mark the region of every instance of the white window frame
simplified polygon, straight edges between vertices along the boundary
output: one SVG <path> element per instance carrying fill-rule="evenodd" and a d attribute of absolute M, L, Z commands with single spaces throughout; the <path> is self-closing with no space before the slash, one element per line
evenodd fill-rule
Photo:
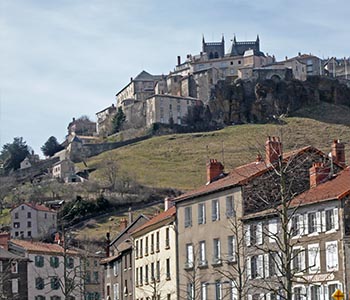
<path fill-rule="evenodd" d="M 309 244 L 308 247 L 308 270 L 310 274 L 314 274 L 315 273 L 320 272 L 320 248 L 319 244 Z"/>
<path fill-rule="evenodd" d="M 326 258 L 326 266 L 327 272 L 329 272 L 338 271 L 339 267 L 338 248 L 338 242 L 336 241 L 325 242 Z"/>
<path fill-rule="evenodd" d="M 205 203 L 199 203 L 198 206 L 198 224 L 205 224 L 206 222 L 206 210 Z"/>

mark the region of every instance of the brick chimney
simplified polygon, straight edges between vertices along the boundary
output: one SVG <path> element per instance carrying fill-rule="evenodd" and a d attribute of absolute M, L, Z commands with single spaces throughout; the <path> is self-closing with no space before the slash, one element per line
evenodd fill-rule
<path fill-rule="evenodd" d="M 164 210 L 166 211 L 172 207 L 173 205 L 174 207 L 173 199 L 169 197 L 166 197 L 164 200 Z"/>
<path fill-rule="evenodd" d="M 282 155 L 282 144 L 279 138 L 280 137 L 271 137 L 269 136 L 265 144 L 266 155 L 266 159 L 265 160 L 266 164 L 271 164 L 277 161 L 280 155 Z"/>
<path fill-rule="evenodd" d="M 105 250 L 106 254 L 106 257 L 109 257 L 110 255 L 110 241 L 111 243 L 110 236 L 110 232 L 107 232 L 106 235 L 106 246 Z"/>
<path fill-rule="evenodd" d="M 309 171 L 310 175 L 310 188 L 316 187 L 316 186 L 325 181 L 326 181 L 330 174 L 330 167 L 326 167 L 324 164 L 325 163 L 318 162 L 317 163 L 313 163 L 313 165 L 310 169 Z"/>
<path fill-rule="evenodd" d="M 331 154 L 334 162 L 335 162 L 339 164 L 344 167 L 345 165 L 345 147 L 344 143 L 341 143 L 340 140 L 334 140 L 331 149 Z"/>
<path fill-rule="evenodd" d="M 215 159 L 210 159 L 208 163 L 207 164 L 207 182 L 209 183 L 213 181 L 216 178 L 223 173 L 224 167 L 222 164 Z"/>
<path fill-rule="evenodd" d="M 128 224 L 128 220 L 125 218 L 124 218 L 120 220 L 120 223 L 119 230 L 122 231 L 125 229 L 126 229 L 126 228 Z"/>

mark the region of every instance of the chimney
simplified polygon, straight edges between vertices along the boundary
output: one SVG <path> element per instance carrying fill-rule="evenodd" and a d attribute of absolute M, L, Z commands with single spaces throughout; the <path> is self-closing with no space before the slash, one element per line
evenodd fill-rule
<path fill-rule="evenodd" d="M 298 56 L 301 56 L 301 52 L 298 52 Z"/>
<path fill-rule="evenodd" d="M 106 252 L 106 257 L 109 257 L 110 255 L 110 241 L 111 243 L 110 236 L 110 232 L 107 232 L 106 235 L 106 250 L 105 248 Z"/>
<path fill-rule="evenodd" d="M 128 222 L 126 218 L 124 218 L 120 220 L 120 229 L 119 227 L 120 231 L 124 231 L 122 230 L 126 229 Z"/>
<path fill-rule="evenodd" d="M 129 207 L 128 214 L 128 223 L 131 224 L 133 223 L 133 213 L 131 207 Z"/>
<path fill-rule="evenodd" d="M 166 211 L 172 207 L 173 205 L 174 207 L 173 199 L 169 197 L 166 197 L 164 200 L 164 210 Z"/>
<path fill-rule="evenodd" d="M 257 163 L 262 161 L 262 156 L 259 152 L 259 154 L 257 154 L 256 161 Z"/>
<path fill-rule="evenodd" d="M 289 57 L 285 56 L 285 60 L 288 60 L 288 58 Z"/>
<path fill-rule="evenodd" d="M 280 155 L 282 155 L 282 144 L 279 138 L 280 137 L 268 137 L 268 138 L 265 144 L 266 156 L 266 164 L 271 164 L 277 161 Z"/>
<path fill-rule="evenodd" d="M 208 163 L 207 164 L 207 182 L 209 183 L 213 181 L 216 178 L 223 173 L 224 167 L 222 164 L 215 159 L 210 159 Z"/>
<path fill-rule="evenodd" d="M 130 81 L 132 82 L 133 81 L 133 77 L 130 77 Z"/>
<path fill-rule="evenodd" d="M 177 65 L 180 65 L 181 63 L 181 56 L 177 56 Z"/>
<path fill-rule="evenodd" d="M 316 187 L 316 186 L 325 181 L 326 181 L 330 174 L 330 167 L 325 167 L 324 163 L 318 162 L 317 163 L 313 163 L 313 165 L 310 169 L 309 171 L 310 175 L 310 188 Z"/>
<path fill-rule="evenodd" d="M 331 153 L 333 161 L 339 164 L 344 167 L 345 165 L 345 147 L 344 143 L 341 143 L 340 140 L 334 140 L 331 149 Z"/>

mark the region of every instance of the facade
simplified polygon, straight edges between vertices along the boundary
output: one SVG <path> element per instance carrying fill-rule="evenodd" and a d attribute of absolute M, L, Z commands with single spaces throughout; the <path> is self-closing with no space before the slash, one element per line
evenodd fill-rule
<path fill-rule="evenodd" d="M 152 75 L 145 71 L 144 70 L 133 79 L 132 77 L 129 84 L 116 94 L 117 102 L 117 106 L 120 106 L 123 101 L 128 99 L 132 99 L 140 101 L 144 101 L 155 93 L 155 86 L 158 81 L 162 79 L 162 75 Z"/>
<path fill-rule="evenodd" d="M 139 300 L 144 298 L 155 299 L 167 299 L 165 300 L 177 299 L 177 283 L 176 260 L 176 239 L 175 220 L 176 210 L 174 206 L 156 216 L 132 233 L 135 251 L 135 263 L 134 267 L 135 273 L 135 299 Z"/>
<path fill-rule="evenodd" d="M 2 248 L 0 248 L 0 299 L 23 300 L 31 299 L 28 296 L 27 273 L 28 263 L 28 259 L 21 257 L 9 252 Z"/>
<path fill-rule="evenodd" d="M 52 300 L 68 299 L 83 300 L 83 291 L 84 283 L 80 265 L 80 259 L 77 252 L 70 250 L 64 250 L 64 248 L 57 244 L 42 243 L 22 240 L 11 240 L 9 244 L 9 250 L 15 254 L 25 258 L 29 259 L 28 268 L 28 275 L 27 279 L 28 285 L 28 299 L 43 300 L 49 299 Z M 65 296 L 64 290 L 67 291 Z"/>
<path fill-rule="evenodd" d="M 114 116 L 116 113 L 116 108 L 114 104 L 112 104 L 112 105 L 96 113 L 97 121 L 97 134 L 100 136 L 108 136 L 112 131 L 112 120 Z"/>
<path fill-rule="evenodd" d="M 67 183 L 76 181 L 75 168 L 74 163 L 68 159 L 64 159 L 64 160 L 58 162 L 54 164 L 52 170 L 52 174 L 53 178 L 61 179 L 62 180 Z"/>
<path fill-rule="evenodd" d="M 39 239 L 44 237 L 55 232 L 57 227 L 57 212 L 54 211 L 46 207 L 46 206 L 34 203 L 24 203 L 19 205 L 11 210 L 11 238 Z"/>
<path fill-rule="evenodd" d="M 148 221 L 148 218 L 142 215 L 138 216 L 134 221 L 131 212 L 129 214 L 129 223 L 127 219 L 123 219 L 121 222 L 120 232 L 114 240 L 110 241 L 108 232 L 107 237 L 107 257 L 101 261 L 104 271 L 104 299 L 109 300 L 131 300 L 135 299 L 134 294 L 134 273 L 133 268 L 134 256 L 132 247 L 131 232 Z"/>
<path fill-rule="evenodd" d="M 291 272 L 293 276 L 293 292 L 295 299 L 308 299 L 313 300 L 332 299 L 332 294 L 338 289 L 348 296 L 349 290 L 346 283 L 349 281 L 347 257 L 349 253 L 349 217 L 348 219 L 350 184 L 350 171 L 349 167 L 335 175 L 329 181 L 328 176 L 331 170 L 320 163 L 315 163 L 310 169 L 310 189 L 293 199 L 290 204 L 289 215 L 290 223 L 289 240 L 288 247 L 291 252 Z M 244 219 L 246 234 L 247 257 L 246 261 L 250 286 L 262 287 L 249 290 L 248 299 L 259 299 L 261 294 L 267 294 L 270 299 L 276 299 L 277 291 L 282 289 L 280 280 L 284 269 L 280 268 L 283 255 L 279 246 L 281 239 L 281 220 L 277 212 L 272 209 L 255 214 L 247 215 Z M 274 288 L 269 287 L 270 283 Z"/>
<path fill-rule="evenodd" d="M 74 133 L 77 135 L 84 136 L 92 136 L 96 134 L 96 123 L 91 121 L 87 118 L 82 117 L 77 119 L 73 118 L 71 122 L 69 124 L 67 128 L 68 132 L 68 136 Z"/>
<path fill-rule="evenodd" d="M 350 79 L 350 58 L 338 59 L 335 57 L 333 57 L 329 59 L 324 63 L 324 70 L 325 74 L 329 76 L 334 78 L 348 80 Z"/>
<path fill-rule="evenodd" d="M 183 121 L 183 117 L 187 115 L 189 107 L 194 105 L 198 105 L 202 103 L 201 101 L 195 98 L 187 97 L 182 97 L 170 95 L 155 95 L 147 99 L 146 127 L 150 127 L 153 123 L 171 124 L 172 121 L 175 124 L 181 125 Z"/>
<path fill-rule="evenodd" d="M 332 145 L 333 164 L 324 153 L 310 146 L 286 153 L 282 153 L 282 145 L 278 138 L 269 138 L 266 142 L 266 156 L 264 161 L 259 154 L 256 161 L 236 168 L 229 173 L 225 173 L 223 165 L 215 160 L 211 160 L 207 166 L 207 185 L 187 193 L 174 199 L 177 209 L 177 222 L 178 266 L 179 286 L 178 291 L 180 299 L 198 299 L 226 299 L 234 299 L 247 298 L 253 290 L 251 285 L 244 284 L 252 269 L 247 261 L 250 256 L 245 254 L 248 250 L 243 242 L 248 238 L 248 232 L 241 221 L 246 215 L 256 214 L 267 209 L 279 205 L 281 196 L 276 189 L 280 180 L 274 169 L 281 156 L 283 165 L 288 165 L 291 171 L 286 174 L 285 180 L 289 187 L 289 195 L 299 195 L 310 188 L 309 171 L 314 162 L 324 161 L 335 173 L 342 169 L 345 163 L 344 149 L 343 144 L 336 142 Z M 253 260 L 254 266 L 262 269 L 261 257 Z M 263 229 L 260 225 L 254 227 L 259 232 Z M 237 289 L 241 280 L 241 290 Z"/>

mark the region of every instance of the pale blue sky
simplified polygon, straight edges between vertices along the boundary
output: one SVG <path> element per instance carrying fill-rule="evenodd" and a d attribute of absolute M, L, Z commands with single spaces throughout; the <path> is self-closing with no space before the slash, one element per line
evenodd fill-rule
<path fill-rule="evenodd" d="M 95 113 L 115 102 L 115 94 L 143 69 L 153 74 L 166 74 L 175 67 L 177 55 L 198 54 L 201 50 L 201 39 L 203 33 L 207 41 L 219 41 L 224 33 L 227 50 L 234 33 L 238 40 L 253 40 L 260 34 L 261 50 L 282 59 L 286 56 L 293 57 L 299 52 L 312 53 L 321 57 L 337 56 L 342 57 L 350 55 L 350 2 L 346 0 L 277 0 L 255 1 L 231 0 L 179 0 L 175 1 L 157 0 L 0 0 L 0 146 L 21 135 L 36 152 L 40 152 L 40 147 L 52 134 L 62 142 L 66 133 L 66 128 L 72 117 L 87 115 L 95 120 Z"/>

